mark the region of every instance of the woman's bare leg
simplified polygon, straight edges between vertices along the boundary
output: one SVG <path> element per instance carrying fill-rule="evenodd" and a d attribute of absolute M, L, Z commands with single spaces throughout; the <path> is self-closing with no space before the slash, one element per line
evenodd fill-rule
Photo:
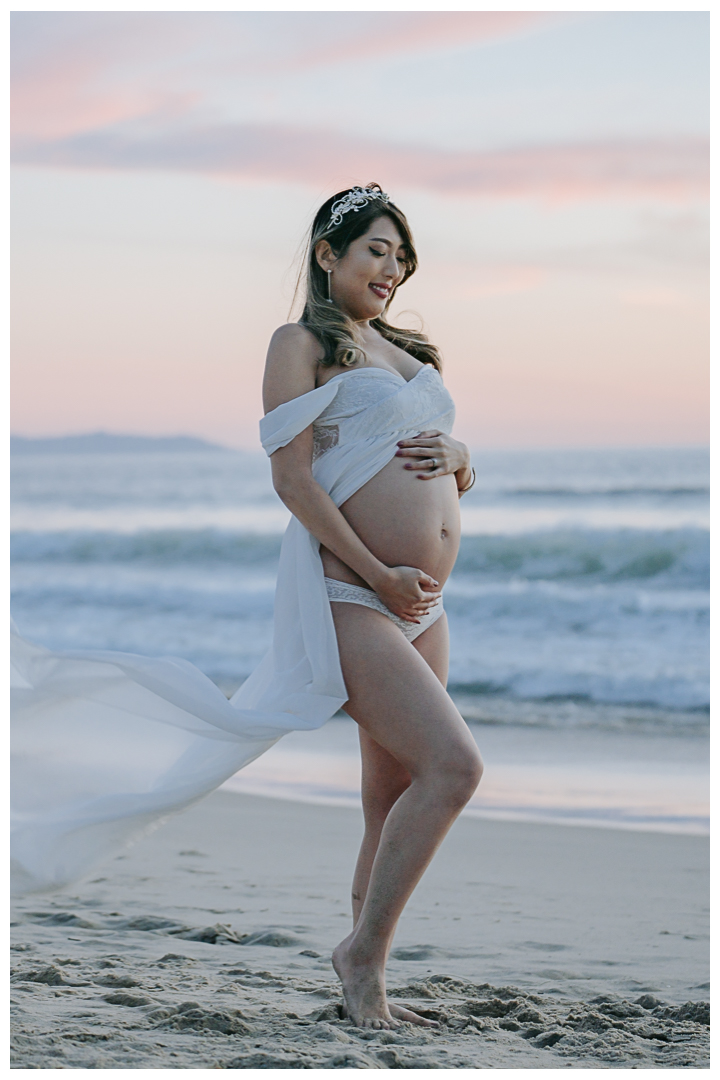
<path fill-rule="evenodd" d="M 362 761 L 362 801 L 365 827 L 363 839 L 357 861 L 352 888 L 353 927 L 357 925 L 365 898 L 373 864 L 386 818 L 396 801 L 411 782 L 410 776 L 404 768 L 366 732 L 359 727 Z M 392 1018 L 428 1027 L 438 1027 L 437 1022 L 429 1020 L 396 1003 L 388 1001 L 387 1006 Z"/>
<path fill-rule="evenodd" d="M 384 970 L 391 942 L 401 912 L 445 834 L 477 786 L 483 768 L 474 740 L 442 685 L 425 660 L 386 617 L 367 608 L 349 604 L 332 604 L 345 680 L 349 696 L 345 709 L 372 739 L 395 759 L 410 777 L 410 783 L 392 805 L 382 829 L 359 918 L 351 935 L 336 949 L 333 960 L 344 989 L 348 1010 L 353 1021 L 361 1026 L 384 1027 L 393 1025 L 385 997 Z"/>
<path fill-rule="evenodd" d="M 357 862 L 352 888 L 353 926 L 357 923 L 364 901 L 372 866 L 386 818 L 395 803 L 411 782 L 411 777 L 407 770 L 362 727 L 358 727 L 362 766 L 361 793 L 365 830 Z M 413 646 L 423 657 L 444 687 L 447 682 L 449 654 L 447 620 L 444 614 L 431 627 L 412 642 Z"/>
<path fill-rule="evenodd" d="M 364 821 L 364 834 L 359 853 L 352 885 L 353 926 L 357 924 L 365 899 L 373 864 L 386 818 L 397 800 L 410 785 L 411 777 L 405 768 L 361 727 L 358 728 L 362 763 L 361 793 Z"/>
<path fill-rule="evenodd" d="M 352 885 L 353 926 L 357 925 L 364 901 L 373 864 L 386 818 L 397 800 L 411 783 L 411 776 L 403 766 L 362 728 L 358 727 L 362 764 L 361 794 L 365 828 Z M 447 619 L 443 616 L 413 642 L 413 646 L 423 657 L 443 685 L 447 682 L 449 654 Z M 387 1002 L 392 1018 L 421 1026 L 436 1027 L 437 1023 L 393 1002 Z"/>

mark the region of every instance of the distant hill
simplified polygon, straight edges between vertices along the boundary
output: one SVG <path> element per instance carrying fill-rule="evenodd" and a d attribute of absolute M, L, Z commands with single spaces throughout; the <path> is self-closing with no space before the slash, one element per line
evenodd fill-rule
<path fill-rule="evenodd" d="M 184 436 L 157 437 L 114 434 L 99 432 L 94 433 L 47 438 L 29 438 L 21 436 L 11 436 L 11 453 L 14 454 L 127 453 L 216 451 L 228 448 L 194 437 Z"/>

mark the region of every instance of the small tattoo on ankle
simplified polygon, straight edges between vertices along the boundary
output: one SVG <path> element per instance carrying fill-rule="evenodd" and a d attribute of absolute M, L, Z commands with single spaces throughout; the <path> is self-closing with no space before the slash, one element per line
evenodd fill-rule
<path fill-rule="evenodd" d="M 352 892 L 352 898 L 356 900 L 360 900 L 361 898 L 359 893 Z"/>

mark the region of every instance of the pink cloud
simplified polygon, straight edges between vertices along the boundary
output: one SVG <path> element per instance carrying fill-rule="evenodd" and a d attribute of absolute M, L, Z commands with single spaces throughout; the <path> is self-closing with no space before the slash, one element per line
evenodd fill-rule
<path fill-rule="evenodd" d="M 47 12 L 14 14 L 13 27 L 12 127 L 16 135 L 28 138 L 57 138 L 150 114 L 160 103 L 191 99 L 196 102 L 208 102 L 218 79 L 272 77 L 278 70 L 295 71 L 396 54 L 436 51 L 521 32 L 537 23 L 557 16 L 531 12 L 349 12 L 317 13 L 313 12 L 249 13 L 195 12 Z"/>
<path fill-rule="evenodd" d="M 367 58 L 424 51 L 434 51 L 520 33 L 541 22 L 559 16 L 543 12 L 437 12 L 380 13 L 364 14 L 367 29 L 348 35 L 336 42 L 325 42 L 311 49 L 299 49 L 288 65 L 294 68 L 327 65 Z"/>
<path fill-rule="evenodd" d="M 13 22 L 12 81 L 11 110 L 13 131 L 21 136 L 33 138 L 56 138 L 155 113 L 169 100 L 187 96 L 187 91 L 173 91 L 140 74 L 143 68 L 157 63 L 168 50 L 180 51 L 189 45 L 188 28 L 181 22 L 166 23 L 149 13 L 140 26 L 132 14 L 63 12 L 28 15 L 26 24 L 21 13 L 16 13 Z"/>
<path fill-rule="evenodd" d="M 173 101 L 172 96 L 139 87 L 131 87 L 87 93 L 87 82 L 83 77 L 83 72 L 76 70 L 65 70 L 57 73 L 56 77 L 41 85 L 30 84 L 13 94 L 12 129 L 27 138 L 57 139 L 127 121 L 155 115 Z"/>
<path fill-rule="evenodd" d="M 19 164 L 85 169 L 185 171 L 253 181 L 303 183 L 324 189 L 377 179 L 386 187 L 419 188 L 445 194 L 497 197 L 533 196 L 556 200 L 641 194 L 666 198 L 680 198 L 708 190 L 708 147 L 704 139 L 685 138 L 557 144 L 491 151 L 444 151 L 432 146 L 411 146 L 299 128 L 233 124 L 187 128 L 152 122 L 148 124 L 122 125 L 55 140 L 18 139 L 13 159 Z"/>

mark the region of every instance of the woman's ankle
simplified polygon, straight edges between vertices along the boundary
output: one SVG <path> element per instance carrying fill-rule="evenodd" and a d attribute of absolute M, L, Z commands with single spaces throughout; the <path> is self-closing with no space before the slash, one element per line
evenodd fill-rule
<path fill-rule="evenodd" d="M 362 933 L 358 934 L 357 928 L 343 941 L 337 946 L 336 953 L 354 966 L 370 967 L 384 970 L 387 960 L 389 947 L 378 947 L 378 939 L 368 939 Z"/>

